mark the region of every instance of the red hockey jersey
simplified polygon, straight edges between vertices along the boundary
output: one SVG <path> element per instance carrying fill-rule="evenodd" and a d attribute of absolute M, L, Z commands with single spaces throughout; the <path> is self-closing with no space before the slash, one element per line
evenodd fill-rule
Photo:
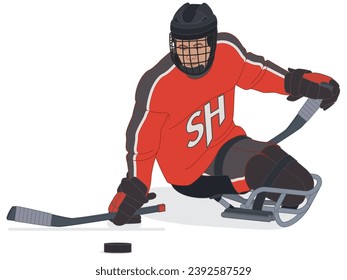
<path fill-rule="evenodd" d="M 234 97 L 235 85 L 245 89 L 253 89 L 263 92 L 276 92 L 282 94 L 286 94 L 284 87 L 284 75 L 288 72 L 260 56 L 247 52 L 235 36 L 227 33 L 219 33 L 214 62 L 207 74 L 197 78 L 188 76 L 175 67 L 169 54 L 162 59 L 158 64 L 144 74 L 139 83 L 136 92 L 136 102 L 132 118 L 127 129 L 126 141 L 128 170 L 129 177 L 137 177 L 150 187 L 153 164 L 157 161 L 164 176 L 169 183 L 177 185 L 189 185 L 202 175 L 215 157 L 220 148 L 230 139 L 240 135 L 245 135 L 245 131 L 240 127 L 235 125 L 233 120 L 234 108 Z"/>

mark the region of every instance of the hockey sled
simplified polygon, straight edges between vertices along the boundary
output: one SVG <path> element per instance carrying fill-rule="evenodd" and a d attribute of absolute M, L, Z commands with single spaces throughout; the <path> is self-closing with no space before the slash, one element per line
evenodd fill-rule
<path fill-rule="evenodd" d="M 308 191 L 303 191 L 279 188 L 272 188 L 267 186 L 263 186 L 244 195 L 238 194 L 220 194 L 210 197 L 221 204 L 225 209 L 220 216 L 226 218 L 248 220 L 264 222 L 270 222 L 275 221 L 279 226 L 284 227 L 290 226 L 297 222 L 306 214 L 317 194 L 322 184 L 322 180 L 320 176 L 315 174 L 311 174 L 314 181 L 314 187 Z M 282 132 L 272 139 L 270 141 L 278 143 L 291 135 L 298 130 L 313 116 L 320 106 L 321 100 L 308 99 L 304 104 L 288 127 Z M 288 208 L 283 206 L 282 203 L 287 195 L 296 195 L 305 197 L 305 200 L 295 209 Z M 268 199 L 265 197 L 270 193 L 280 194 L 278 199 L 276 202 Z M 236 207 L 235 203 L 239 204 Z"/>
<path fill-rule="evenodd" d="M 247 196 L 236 194 L 230 194 L 218 195 L 211 197 L 221 204 L 226 209 L 222 212 L 221 216 L 225 218 L 248 220 L 267 222 L 275 221 L 279 226 L 284 227 L 290 226 L 297 222 L 306 214 L 317 194 L 322 184 L 321 177 L 315 174 L 311 174 L 315 182 L 314 186 L 310 191 L 288 190 L 290 189 L 273 188 L 264 186 L 248 193 Z M 304 202 L 299 205 L 297 209 L 286 208 L 281 205 L 287 195 L 296 195 L 305 197 Z M 279 199 L 275 202 L 266 198 L 267 193 L 275 193 L 280 194 Z M 234 205 L 228 202 L 231 201 Z M 237 208 L 235 203 L 239 206 Z"/>

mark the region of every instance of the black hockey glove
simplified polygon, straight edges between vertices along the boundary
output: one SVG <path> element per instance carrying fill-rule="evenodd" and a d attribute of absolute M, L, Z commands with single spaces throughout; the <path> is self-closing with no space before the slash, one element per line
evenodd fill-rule
<path fill-rule="evenodd" d="M 123 225 L 127 223 L 141 223 L 141 217 L 137 215 L 134 216 L 135 211 L 142 207 L 146 203 L 151 199 L 154 199 L 156 195 L 152 193 L 147 194 L 147 187 L 142 181 L 135 177 L 131 178 L 132 179 L 123 178 L 117 190 L 117 194 L 115 195 L 108 208 L 109 212 L 118 212 L 112 222 L 117 225 Z"/>
<path fill-rule="evenodd" d="M 312 73 L 311 71 L 303 69 L 293 69 L 289 68 L 289 73 L 285 75 L 285 91 L 291 95 L 286 98 L 290 101 L 295 101 L 299 99 L 304 96 L 314 99 L 322 99 L 320 107 L 325 110 L 326 110 L 334 104 L 338 98 L 340 91 L 339 84 L 335 80 L 328 76 L 318 73 Z"/>

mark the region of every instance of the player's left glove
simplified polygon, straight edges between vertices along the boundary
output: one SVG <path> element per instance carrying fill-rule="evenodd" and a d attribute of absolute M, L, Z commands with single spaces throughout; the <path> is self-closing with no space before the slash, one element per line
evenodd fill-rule
<path fill-rule="evenodd" d="M 115 195 L 108 208 L 109 212 L 118 212 L 112 222 L 117 225 L 123 225 L 127 223 L 141 223 L 141 217 L 133 214 L 140 208 L 151 199 L 154 199 L 156 195 L 153 193 L 148 193 L 148 189 L 144 183 L 139 179 L 134 177 L 130 179 L 123 178 L 117 190 L 117 194 Z"/>
<path fill-rule="evenodd" d="M 285 75 L 285 91 L 291 95 L 286 98 L 290 101 L 295 101 L 304 96 L 314 99 L 322 99 L 320 107 L 325 110 L 326 110 L 334 104 L 338 98 L 340 91 L 339 84 L 335 80 L 328 76 L 318 73 L 312 73 L 311 71 L 303 69 L 289 69 L 289 73 Z"/>

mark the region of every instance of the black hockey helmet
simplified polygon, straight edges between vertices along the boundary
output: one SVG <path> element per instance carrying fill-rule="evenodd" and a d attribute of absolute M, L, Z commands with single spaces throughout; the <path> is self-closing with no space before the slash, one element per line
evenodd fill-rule
<path fill-rule="evenodd" d="M 206 3 L 200 4 L 192 4 L 186 3 L 178 9 L 171 22 L 170 29 L 170 51 L 173 62 L 183 72 L 190 75 L 200 75 L 205 73 L 211 66 L 213 61 L 216 48 L 217 34 L 217 19 L 210 7 Z"/>

